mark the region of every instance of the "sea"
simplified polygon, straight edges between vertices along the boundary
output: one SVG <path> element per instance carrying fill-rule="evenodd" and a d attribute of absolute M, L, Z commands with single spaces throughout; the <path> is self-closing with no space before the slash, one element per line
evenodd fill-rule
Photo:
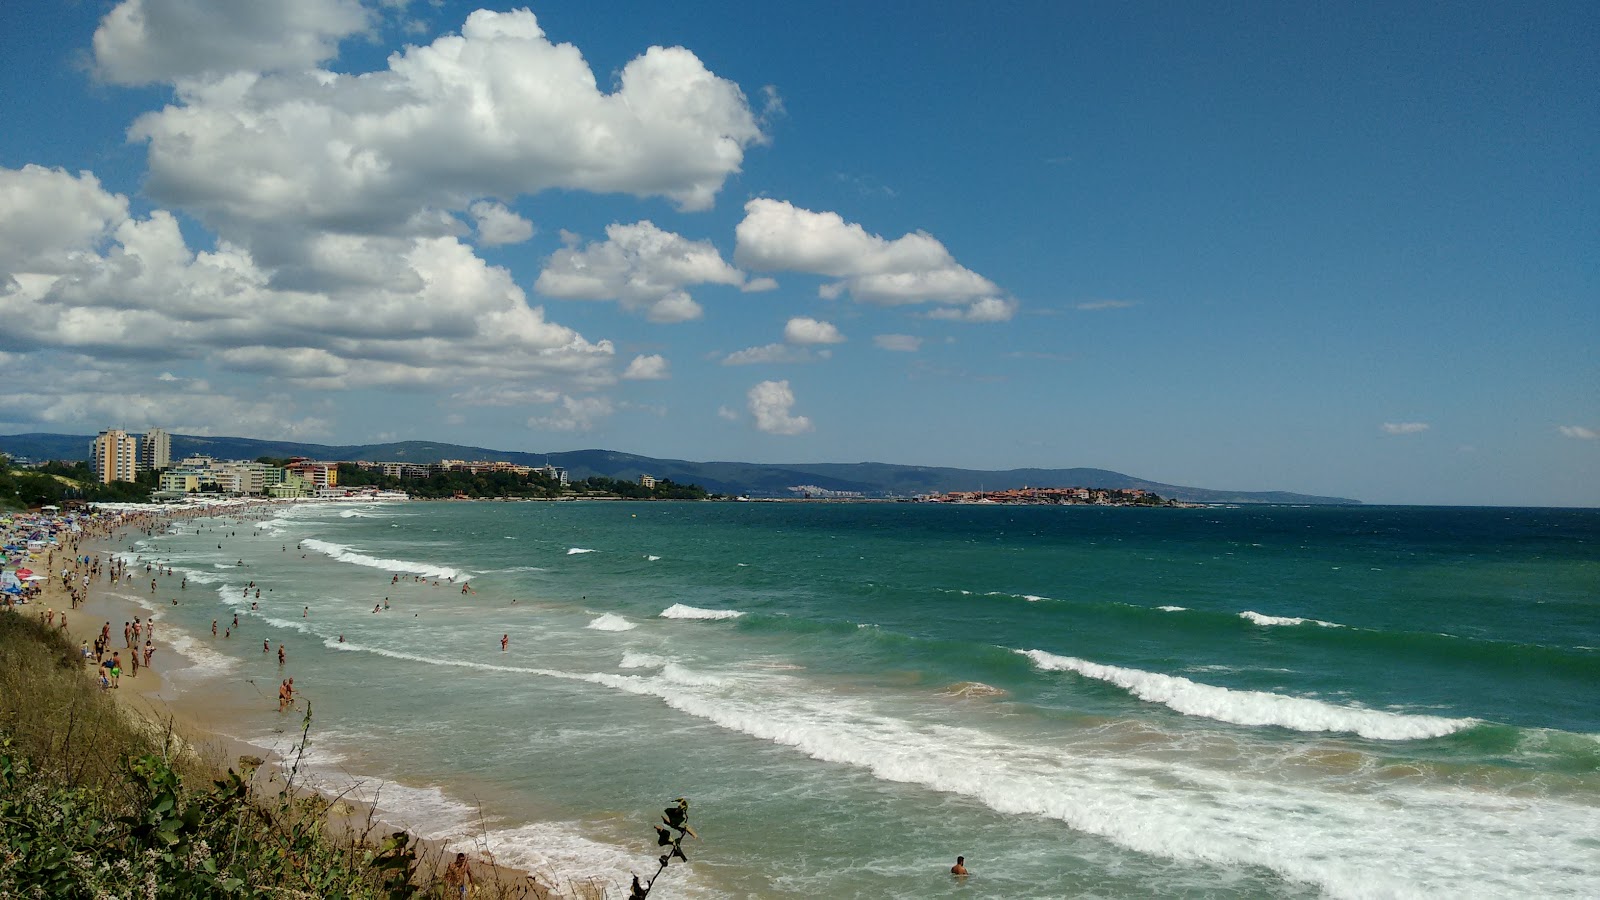
<path fill-rule="evenodd" d="M 292 759 L 299 782 L 375 802 L 386 820 L 537 874 L 549 886 L 604 885 L 613 898 L 656 870 L 656 823 L 663 808 L 686 797 L 697 834 L 651 895 L 666 898 L 1600 897 L 1600 510 L 1343 506 L 1162 509 L 889 503 L 397 502 L 286 504 L 254 518 L 200 518 L 123 546 L 127 555 L 175 567 L 152 594 L 130 590 L 157 611 L 157 640 L 193 661 L 164 688 L 175 697 L 228 708 L 227 729 Z M 288 676 L 312 709 L 278 714 L 275 687 Z M 960 854 L 971 876 L 948 874 Z"/>

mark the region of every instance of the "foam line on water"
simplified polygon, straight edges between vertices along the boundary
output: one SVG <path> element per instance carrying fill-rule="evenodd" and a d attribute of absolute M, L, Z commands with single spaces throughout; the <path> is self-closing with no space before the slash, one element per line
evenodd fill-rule
<path fill-rule="evenodd" d="M 1281 626 L 1293 626 L 1307 624 L 1314 624 L 1321 627 L 1339 628 L 1346 627 L 1337 623 L 1314 619 L 1299 617 L 1285 617 L 1265 615 L 1254 611 L 1246 610 L 1237 615 L 1260 626 L 1270 627 Z"/>
<path fill-rule="evenodd" d="M 1321 701 L 1260 691 L 1237 690 L 1194 682 L 1185 678 L 1096 663 L 1037 650 L 1016 651 L 1033 661 L 1036 667 L 1046 671 L 1068 671 L 1123 688 L 1141 700 L 1161 704 L 1181 713 L 1244 726 L 1276 726 L 1304 732 L 1351 732 L 1373 740 L 1411 740 L 1441 737 L 1482 723 L 1477 719 L 1405 714 L 1340 706 Z"/>
<path fill-rule="evenodd" d="M 884 713 L 867 700 L 819 694 L 792 676 L 686 678 L 678 665 L 664 666 L 658 674 L 585 673 L 437 658 L 374 647 L 329 644 L 342 651 L 367 652 L 425 664 L 590 683 L 631 694 L 655 697 L 671 708 L 739 733 L 787 746 L 815 759 L 861 768 L 877 778 L 969 797 L 1003 814 L 1048 817 L 1142 853 L 1198 864 L 1263 866 L 1291 880 L 1314 884 L 1330 896 L 1351 898 L 1448 896 L 1593 895 L 1600 884 L 1600 859 L 1587 844 L 1600 829 L 1600 808 L 1548 798 L 1399 783 L 1375 784 L 1365 791 L 1276 783 L 1250 774 L 1175 761 L 1105 754 L 1003 737 L 974 727 L 915 721 Z M 1416 835 L 1428 836 L 1421 852 Z"/>
<path fill-rule="evenodd" d="M 702 620 L 721 620 L 737 618 L 744 615 L 744 611 L 728 610 L 715 610 L 699 608 L 678 603 L 660 612 L 659 617 L 671 619 Z"/>
<path fill-rule="evenodd" d="M 592 549 L 574 547 L 568 549 L 566 555 L 578 555 L 599 552 Z"/>
<path fill-rule="evenodd" d="M 300 542 L 302 546 L 343 562 L 393 572 L 405 572 L 419 575 L 461 579 L 467 577 L 467 572 L 451 567 L 427 562 L 402 559 L 379 558 L 366 554 L 347 546 L 308 537 Z"/>

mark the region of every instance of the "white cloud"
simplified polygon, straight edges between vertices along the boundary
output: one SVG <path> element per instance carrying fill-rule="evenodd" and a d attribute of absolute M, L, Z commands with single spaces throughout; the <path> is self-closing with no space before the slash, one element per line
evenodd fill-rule
<path fill-rule="evenodd" d="M 667 359 L 660 355 L 640 355 L 633 359 L 622 374 L 621 378 L 627 380 L 663 380 L 669 378 L 669 367 Z"/>
<path fill-rule="evenodd" d="M 264 71 L 307 68 L 336 55 L 339 40 L 369 28 L 372 15 L 356 0 L 273 0 L 269 2 L 208 2 L 193 0 L 124 0 L 102 19 L 93 37 L 96 70 L 102 78 L 119 84 L 139 85 L 238 70 Z"/>
<path fill-rule="evenodd" d="M 1385 423 L 1381 426 L 1383 432 L 1390 435 L 1407 435 L 1425 432 L 1430 428 L 1430 424 L 1417 422 L 1406 422 L 1402 423 Z"/>
<path fill-rule="evenodd" d="M 800 345 L 831 344 L 841 343 L 846 340 L 834 325 L 828 322 L 805 317 L 795 317 L 788 320 L 784 330 L 784 338 L 788 343 Z"/>
<path fill-rule="evenodd" d="M 603 397 L 580 397 L 562 396 L 560 403 L 560 408 L 549 415 L 530 418 L 527 423 L 530 428 L 560 431 L 590 431 L 598 421 L 611 415 L 615 411 L 611 401 Z"/>
<path fill-rule="evenodd" d="M 206 379 L 167 379 L 147 374 L 135 381 L 124 367 L 83 359 L 69 365 L 31 364 L 27 390 L 0 394 L 0 421 L 37 424 L 51 430 L 112 422 L 137 431 L 157 426 L 173 432 L 204 435 L 217 434 L 219 424 L 226 424 L 227 433 L 252 433 L 311 439 L 331 435 L 331 423 L 323 418 L 295 414 L 292 402 L 283 397 L 263 397 L 254 390 L 239 394 L 215 390 Z"/>
<path fill-rule="evenodd" d="M 717 415 L 725 420 L 736 421 L 741 417 L 739 412 L 725 405 L 720 405 L 717 411 Z"/>
<path fill-rule="evenodd" d="M 189 250 L 173 215 L 160 209 L 141 219 L 127 216 L 125 198 L 104 192 L 92 177 L 30 167 L 0 171 L 0 189 L 11 202 L 0 204 L 0 235 L 16 238 L 0 245 L 0 348 L 28 353 L 81 352 L 105 359 L 144 360 L 203 359 L 229 370 L 269 375 L 309 388 L 334 389 L 367 386 L 447 386 L 478 381 L 605 382 L 615 352 L 609 342 L 590 343 L 573 330 L 547 321 L 503 268 L 489 266 L 456 238 L 369 238 L 329 234 L 308 236 L 299 278 L 307 287 L 278 285 L 247 249 L 224 241 L 205 253 Z M 41 216 L 41 203 L 57 207 Z M 29 222 L 37 214 L 46 228 Z"/>
<path fill-rule="evenodd" d="M 535 232 L 533 224 L 499 202 L 479 201 L 469 206 L 469 212 L 475 220 L 480 244 L 487 246 L 496 246 L 519 243 L 528 240 Z"/>
<path fill-rule="evenodd" d="M 652 47 L 622 67 L 612 93 L 603 93 L 577 47 L 550 42 L 532 13 L 525 9 L 499 13 L 479 9 L 468 17 L 460 33 L 391 54 L 384 70 L 348 74 L 317 70 L 259 74 L 246 71 L 178 84 L 176 104 L 138 118 L 129 137 L 148 144 L 149 171 L 145 189 L 158 202 L 182 205 L 216 228 L 229 222 L 252 231 L 295 228 L 409 235 L 448 233 L 448 214 L 481 197 L 509 198 L 554 188 L 665 197 L 687 211 L 708 208 L 727 177 L 739 171 L 746 146 L 765 140 L 740 87 L 711 73 L 689 49 Z"/>
<path fill-rule="evenodd" d="M 1113 300 L 1096 300 L 1077 303 L 1075 309 L 1082 311 L 1098 311 L 1130 308 L 1138 305 L 1137 301 Z"/>
<path fill-rule="evenodd" d="M 975 323 L 989 323 L 1009 321 L 1015 315 L 1017 304 L 1013 301 L 995 297 L 977 299 L 964 308 L 942 307 L 931 310 L 926 314 L 930 318 Z"/>
<path fill-rule="evenodd" d="M 748 408 L 758 430 L 769 434 L 794 435 L 811 431 L 813 426 L 809 418 L 790 414 L 796 400 L 787 380 L 761 382 L 751 388 L 747 394 Z"/>
<path fill-rule="evenodd" d="M 559 299 L 618 300 L 628 310 L 645 310 L 653 322 L 678 322 L 701 317 L 702 309 L 682 288 L 697 284 L 745 285 L 745 274 L 725 262 L 710 241 L 694 241 L 660 229 L 649 221 L 608 225 L 606 241 L 594 242 L 580 249 L 573 245 L 555 252 L 538 278 L 534 288 L 543 295 Z"/>
<path fill-rule="evenodd" d="M 884 334 L 874 336 L 873 341 L 875 345 L 881 349 L 898 352 L 918 352 L 922 343 L 922 338 L 914 336 L 901 334 Z"/>
<path fill-rule="evenodd" d="M 1566 437 L 1570 438 L 1586 440 L 1593 440 L 1600 439 L 1600 432 L 1582 426 L 1572 425 L 1560 425 L 1558 428 L 1559 433 Z"/>
<path fill-rule="evenodd" d="M 60 274 L 72 269 L 76 257 L 97 247 L 115 226 L 128 218 L 128 203 L 125 197 L 104 192 L 94 174 L 84 171 L 75 177 L 63 169 L 52 169 L 30 164 L 16 170 L 0 168 L 0 278 L 16 273 Z"/>
<path fill-rule="evenodd" d="M 722 365 L 781 364 L 811 362 L 818 358 L 828 358 L 828 350 L 814 352 L 808 348 L 782 343 L 774 343 L 750 348 L 731 353 L 722 359 Z"/>
<path fill-rule="evenodd" d="M 746 215 L 736 228 L 735 264 L 756 271 L 800 271 L 841 279 L 819 289 L 823 298 L 834 299 L 846 293 L 859 302 L 883 305 L 931 303 L 962 304 L 996 296 L 1000 290 L 993 282 L 956 263 L 945 247 L 928 233 L 916 232 L 891 240 L 869 233 L 860 224 L 848 223 L 836 213 L 805 210 L 783 201 L 757 197 L 745 204 Z"/>

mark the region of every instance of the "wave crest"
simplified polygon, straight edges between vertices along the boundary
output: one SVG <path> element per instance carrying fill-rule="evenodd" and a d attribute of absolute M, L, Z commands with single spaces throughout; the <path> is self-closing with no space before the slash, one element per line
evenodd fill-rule
<path fill-rule="evenodd" d="M 1059 656 L 1040 650 L 1015 651 L 1031 659 L 1038 668 L 1048 671 L 1069 671 L 1121 687 L 1142 700 L 1162 704 L 1181 713 L 1244 726 L 1276 726 L 1304 732 L 1351 732 L 1373 740 L 1414 740 L 1440 737 L 1480 724 L 1477 719 L 1405 714 L 1340 706 L 1316 700 L 1286 696 L 1262 691 L 1235 690 L 1196 682 L 1180 677 L 1094 663 L 1076 658 Z"/>
<path fill-rule="evenodd" d="M 694 607 L 679 603 L 672 606 L 662 611 L 659 616 L 663 618 L 676 619 L 707 620 L 714 620 L 733 619 L 744 615 L 744 611 L 726 610 L 713 610 Z"/>

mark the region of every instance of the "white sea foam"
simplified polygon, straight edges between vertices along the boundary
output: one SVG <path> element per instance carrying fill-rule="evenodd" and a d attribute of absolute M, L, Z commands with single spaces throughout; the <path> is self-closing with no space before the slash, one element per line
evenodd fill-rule
<path fill-rule="evenodd" d="M 585 837 L 581 823 L 532 823 L 510 828 L 491 830 L 478 839 L 450 841 L 450 850 L 471 853 L 487 849 L 498 865 L 531 873 L 546 888 L 565 889 L 569 884 L 605 886 L 607 896 L 625 896 L 633 873 L 655 871 L 654 857 L 642 856 L 635 851 Z M 691 868 L 673 879 L 673 889 L 681 896 L 688 890 L 695 896 L 696 878 Z M 564 890 L 563 896 L 577 894 Z"/>
<path fill-rule="evenodd" d="M 1292 626 L 1306 624 L 1313 624 L 1323 627 L 1346 627 L 1339 624 L 1321 620 L 1298 617 L 1288 617 L 1270 616 L 1247 610 L 1238 614 L 1240 617 L 1262 626 Z"/>
<path fill-rule="evenodd" d="M 663 618 L 675 619 L 718 620 L 737 618 L 744 615 L 744 611 L 726 610 L 713 610 L 694 607 L 679 603 L 672 606 L 662 611 L 659 616 Z"/>
<path fill-rule="evenodd" d="M 598 551 L 591 549 L 574 547 L 568 549 L 566 555 L 573 555 L 593 553 Z"/>
<path fill-rule="evenodd" d="M 614 614 L 606 613 L 589 622 L 586 627 L 593 630 L 619 632 L 632 630 L 637 627 L 636 623 L 632 622 L 621 616 Z"/>
<path fill-rule="evenodd" d="M 659 668 L 667 664 L 669 660 L 661 656 L 628 651 L 623 654 L 618 667 L 627 669 L 640 668 Z"/>
<path fill-rule="evenodd" d="M 1159 610 L 1168 612 L 1187 611 L 1188 608 L 1174 605 L 1165 605 L 1158 607 Z"/>
<path fill-rule="evenodd" d="M 1031 602 L 1037 602 L 1049 600 L 1050 598 L 1037 595 L 1026 594 L 1021 595 L 1022 599 Z"/>
<path fill-rule="evenodd" d="M 1249 769 L 1083 750 L 1079 743 L 1030 742 L 936 719 L 924 723 L 889 714 L 864 698 L 821 694 L 790 675 L 705 679 L 693 683 L 659 674 L 583 673 L 428 657 L 347 643 L 339 647 L 425 664 L 589 683 L 636 695 L 652 696 L 679 712 L 827 761 L 857 767 L 882 780 L 914 784 L 975 799 L 1002 814 L 1048 817 L 1142 853 L 1185 862 L 1224 866 L 1260 866 L 1338 897 L 1591 895 L 1600 878 L 1600 860 L 1587 844 L 1600 827 L 1600 808 L 1541 797 L 1393 782 L 1362 792 L 1279 782 L 1254 776 Z M 1427 835 L 1427 854 L 1416 853 L 1417 834 Z"/>
<path fill-rule="evenodd" d="M 1038 650 L 1016 651 L 1032 660 L 1038 668 L 1048 671 L 1069 671 L 1121 687 L 1144 701 L 1162 704 L 1181 713 L 1245 726 L 1277 726 L 1305 732 L 1351 732 L 1374 740 L 1410 740 L 1440 737 L 1481 723 L 1477 719 L 1405 714 L 1340 706 L 1320 701 L 1260 691 L 1236 690 L 1194 682 L 1186 678 L 1100 664 Z"/>
<path fill-rule="evenodd" d="M 645 558 L 649 561 L 657 561 L 661 559 L 661 556 L 651 555 L 646 555 Z"/>
<path fill-rule="evenodd" d="M 302 546 L 343 562 L 393 572 L 403 572 L 426 576 L 461 579 L 467 577 L 467 573 L 452 567 L 411 560 L 380 558 L 365 554 L 346 546 L 316 539 L 305 539 L 300 542 Z"/>

